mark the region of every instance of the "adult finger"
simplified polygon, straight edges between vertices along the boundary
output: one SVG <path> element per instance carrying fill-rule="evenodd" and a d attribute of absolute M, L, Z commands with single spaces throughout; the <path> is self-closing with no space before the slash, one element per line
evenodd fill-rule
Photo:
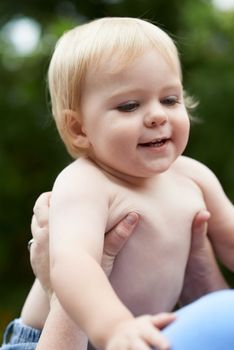
<path fill-rule="evenodd" d="M 38 226 L 43 227 L 48 225 L 49 209 L 49 204 L 51 193 L 49 192 L 45 192 L 39 196 L 35 203 L 33 210 Z"/>
<path fill-rule="evenodd" d="M 31 233 L 34 239 L 35 237 L 35 236 L 37 232 L 37 230 L 39 226 L 37 223 L 37 221 L 35 215 L 32 216 L 31 225 Z"/>
<path fill-rule="evenodd" d="M 49 206 L 50 199 L 51 195 L 51 192 L 45 192 L 41 194 L 37 199 L 35 203 L 34 208 L 38 206 L 39 204 L 39 206 L 44 205 Z"/>
<path fill-rule="evenodd" d="M 204 226 L 208 221 L 210 217 L 210 214 L 208 210 L 204 209 L 201 209 L 196 215 L 193 221 L 192 226 L 192 231 L 196 233 L 197 232 L 204 232 Z"/>
<path fill-rule="evenodd" d="M 193 221 L 192 228 L 192 235 L 191 248 L 191 252 L 194 251 L 199 251 L 199 250 L 204 248 L 204 246 L 207 234 L 208 221 L 210 217 L 210 214 L 206 209 L 199 211 L 196 215 Z"/>
<path fill-rule="evenodd" d="M 106 255 L 115 256 L 117 255 L 129 238 L 133 232 L 139 220 L 139 215 L 133 212 L 131 213 L 130 213 L 120 222 L 109 232 L 106 235 L 104 243 L 104 251 Z"/>

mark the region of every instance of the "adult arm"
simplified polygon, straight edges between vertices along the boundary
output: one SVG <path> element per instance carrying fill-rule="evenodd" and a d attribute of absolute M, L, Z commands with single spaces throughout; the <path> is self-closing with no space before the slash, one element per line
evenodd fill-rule
<path fill-rule="evenodd" d="M 48 296 L 38 279 L 35 280 L 32 287 L 26 299 L 22 309 L 20 317 L 21 317 L 23 324 L 39 330 L 43 328 L 49 312 L 50 305 Z"/>

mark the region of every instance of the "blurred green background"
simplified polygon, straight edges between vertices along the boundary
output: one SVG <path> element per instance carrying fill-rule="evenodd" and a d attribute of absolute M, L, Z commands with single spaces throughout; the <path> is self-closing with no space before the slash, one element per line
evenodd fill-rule
<path fill-rule="evenodd" d="M 181 55 L 184 77 L 184 85 L 187 91 L 199 99 L 200 103 L 195 113 L 202 121 L 192 126 L 190 142 L 185 153 L 203 162 L 215 171 L 230 199 L 234 201 L 234 153 L 233 136 L 234 122 L 233 117 L 234 95 L 234 11 L 218 9 L 211 0 L 88 0 L 73 1 L 53 0 L 1 0 L 0 5 L 0 116 L 1 120 L 0 155 L 0 333 L 9 320 L 18 315 L 21 307 L 33 280 L 33 276 L 29 264 L 27 242 L 30 238 L 30 226 L 33 204 L 39 194 L 50 189 L 57 174 L 70 160 L 58 136 L 51 118 L 46 87 L 46 74 L 50 55 L 56 39 L 67 29 L 86 20 L 106 16 L 136 16 L 156 21 L 161 27 L 171 34 L 176 41 Z M 231 273 L 224 271 L 230 283 L 234 287 L 234 279 Z"/>

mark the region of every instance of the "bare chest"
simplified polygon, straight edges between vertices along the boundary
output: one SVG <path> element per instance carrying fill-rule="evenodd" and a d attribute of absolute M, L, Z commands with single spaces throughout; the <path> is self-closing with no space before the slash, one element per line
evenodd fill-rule
<path fill-rule="evenodd" d="M 184 275 L 190 247 L 192 221 L 197 212 L 205 206 L 200 190 L 191 181 L 178 178 L 177 181 L 165 181 L 162 186 L 154 186 L 146 191 L 135 191 L 131 189 L 121 188 L 116 188 L 117 194 L 110 209 L 110 217 L 115 218 L 117 222 L 128 213 L 133 211 L 138 213 L 140 217 L 139 223 L 134 233 L 118 256 L 110 279 L 113 286 L 117 293 L 123 301 L 131 310 L 135 314 L 151 313 L 172 310 L 177 301 L 182 289 Z"/>

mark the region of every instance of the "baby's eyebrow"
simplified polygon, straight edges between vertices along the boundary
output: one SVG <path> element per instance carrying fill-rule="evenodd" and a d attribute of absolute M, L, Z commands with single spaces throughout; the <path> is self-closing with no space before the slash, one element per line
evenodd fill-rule
<path fill-rule="evenodd" d="M 178 90 L 183 91 L 183 87 L 181 83 L 174 83 L 176 84 L 171 84 L 163 86 L 161 90 L 163 91 L 166 90 L 164 91 L 169 90 Z"/>
<path fill-rule="evenodd" d="M 115 102 L 115 100 L 121 99 L 127 95 L 131 97 L 132 94 L 132 96 L 136 96 L 141 94 L 145 94 L 148 92 L 152 93 L 152 92 L 156 91 L 159 95 L 172 93 L 181 94 L 183 93 L 183 87 L 181 82 L 177 80 L 175 81 L 176 80 L 172 81 L 167 84 L 167 82 L 161 86 L 154 89 L 152 87 L 148 88 L 144 86 L 141 87 L 137 86 L 128 85 L 115 87 L 109 87 L 108 91 L 105 91 L 105 94 L 107 94 L 107 98 L 109 102 Z"/>
<path fill-rule="evenodd" d="M 132 88 L 127 89 L 129 88 L 125 88 L 123 89 L 119 89 L 115 91 L 110 91 L 109 95 L 109 99 L 121 98 L 123 96 L 127 94 L 129 95 L 133 94 L 132 95 L 141 93 L 146 90 L 142 88 L 130 89 Z"/>

